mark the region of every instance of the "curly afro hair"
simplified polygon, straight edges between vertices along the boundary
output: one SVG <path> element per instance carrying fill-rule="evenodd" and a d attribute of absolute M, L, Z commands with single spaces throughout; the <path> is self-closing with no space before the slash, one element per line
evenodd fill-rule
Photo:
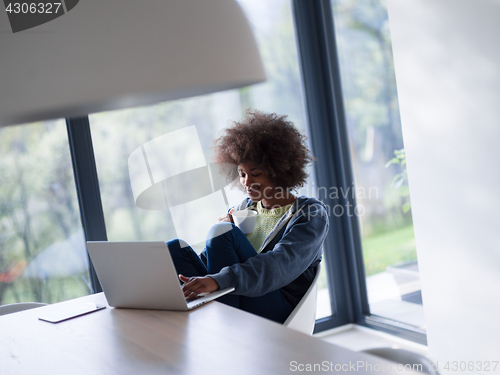
<path fill-rule="evenodd" d="M 247 116 L 241 121 L 234 121 L 231 127 L 224 129 L 223 135 L 214 142 L 215 156 L 215 162 L 224 165 L 236 166 L 242 163 L 249 163 L 254 164 L 267 173 L 275 186 L 287 189 L 296 189 L 304 185 L 308 176 L 306 167 L 315 160 L 306 144 L 307 137 L 303 135 L 294 127 L 293 123 L 287 120 L 287 116 L 280 116 L 275 113 L 265 113 L 258 111 L 247 111 Z M 233 180 L 236 176 L 234 166 L 230 172 L 228 169 L 228 179 Z"/>

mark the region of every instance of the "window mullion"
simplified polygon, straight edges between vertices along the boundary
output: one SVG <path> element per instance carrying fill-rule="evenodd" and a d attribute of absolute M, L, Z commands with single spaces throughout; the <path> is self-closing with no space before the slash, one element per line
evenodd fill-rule
<path fill-rule="evenodd" d="M 325 243 L 325 258 L 329 273 L 329 286 L 334 316 L 318 321 L 316 330 L 322 330 L 348 323 L 352 323 L 361 319 L 363 315 L 369 313 L 358 223 L 357 218 L 352 213 L 356 204 L 351 166 L 345 120 L 332 14 L 330 0 L 293 0 L 294 13 L 299 51 L 313 151 L 318 161 L 316 169 L 318 187 L 324 188 L 318 197 L 330 208 L 330 230 Z M 334 208 L 342 208 L 344 214 L 336 215 Z M 341 193 L 324 195 L 334 189 Z"/>
<path fill-rule="evenodd" d="M 70 149 L 80 210 L 85 237 L 87 241 L 106 241 L 107 237 L 98 179 L 88 116 L 85 117 L 66 119 L 67 129 Z M 90 273 L 90 277 L 94 294 L 103 291 L 89 257 Z"/>

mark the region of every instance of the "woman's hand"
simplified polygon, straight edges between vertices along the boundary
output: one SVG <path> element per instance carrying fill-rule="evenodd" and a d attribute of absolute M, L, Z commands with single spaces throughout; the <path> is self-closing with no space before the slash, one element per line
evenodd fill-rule
<path fill-rule="evenodd" d="M 213 292 L 219 289 L 219 286 L 216 281 L 212 278 L 208 276 L 202 277 L 186 277 L 182 275 L 179 275 L 179 279 L 184 283 L 182 287 L 183 292 L 186 299 L 190 300 L 198 298 L 200 294 Z"/>
<path fill-rule="evenodd" d="M 235 211 L 233 207 L 227 214 L 223 215 L 218 218 L 218 222 L 230 222 L 234 223 L 233 219 L 231 214 Z"/>

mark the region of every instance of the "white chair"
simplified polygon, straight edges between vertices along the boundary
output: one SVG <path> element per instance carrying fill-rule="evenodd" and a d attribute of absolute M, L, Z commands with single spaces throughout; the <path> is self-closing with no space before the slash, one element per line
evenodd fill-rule
<path fill-rule="evenodd" d="M 0 306 L 0 316 L 17 312 L 34 308 L 45 306 L 47 305 L 46 303 L 32 302 L 27 302 L 23 303 L 15 303 L 11 304 L 3 305 Z"/>
<path fill-rule="evenodd" d="M 283 325 L 300 332 L 312 335 L 315 324 L 317 301 L 317 284 L 320 272 L 320 263 L 316 267 L 316 272 L 313 280 L 308 290 L 291 313 Z"/>
<path fill-rule="evenodd" d="M 388 360 L 403 366 L 410 365 L 405 368 L 432 375 L 439 375 L 437 367 L 431 360 L 421 354 L 402 349 L 395 349 L 388 347 L 382 347 L 378 348 L 374 348 L 361 351 Z"/>

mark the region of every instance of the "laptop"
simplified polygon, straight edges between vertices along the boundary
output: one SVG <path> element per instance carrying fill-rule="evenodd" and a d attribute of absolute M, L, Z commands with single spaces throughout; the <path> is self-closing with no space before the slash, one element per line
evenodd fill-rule
<path fill-rule="evenodd" d="M 87 248 L 103 290 L 110 306 L 121 308 L 169 310 L 187 311 L 213 300 L 234 290 L 234 288 L 229 288 L 213 292 L 194 300 L 186 301 L 169 251 L 165 242 L 142 241 L 130 242 L 87 241 Z"/>

